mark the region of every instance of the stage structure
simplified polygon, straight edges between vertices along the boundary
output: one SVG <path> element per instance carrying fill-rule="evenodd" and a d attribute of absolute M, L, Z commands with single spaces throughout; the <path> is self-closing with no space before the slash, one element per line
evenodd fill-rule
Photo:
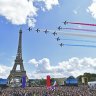
<path fill-rule="evenodd" d="M 47 75 L 46 82 L 46 86 L 49 87 L 51 86 L 51 80 L 49 75 Z"/>
<path fill-rule="evenodd" d="M 22 86 L 22 77 L 25 76 L 26 78 L 26 83 L 28 80 L 28 76 L 27 78 L 26 72 L 23 65 L 22 52 L 22 31 L 20 28 L 19 35 L 19 40 L 17 53 L 15 61 L 13 68 L 10 72 L 10 75 L 8 77 L 8 85 L 12 87 L 17 87 Z M 17 69 L 19 66 L 19 70 Z"/>

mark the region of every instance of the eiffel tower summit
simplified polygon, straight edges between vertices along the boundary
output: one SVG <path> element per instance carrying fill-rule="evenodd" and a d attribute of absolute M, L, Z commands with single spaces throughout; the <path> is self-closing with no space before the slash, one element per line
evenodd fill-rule
<path fill-rule="evenodd" d="M 19 30 L 19 42 L 18 43 L 17 55 L 16 55 L 16 59 L 15 59 L 14 65 L 11 71 L 10 71 L 10 75 L 8 76 L 9 85 L 11 85 L 14 84 L 15 81 L 15 84 L 17 84 L 16 86 L 20 86 L 22 82 L 21 82 L 22 81 L 22 76 L 26 76 L 27 79 L 29 79 L 27 78 L 26 72 L 24 68 L 24 65 L 23 65 L 23 59 L 22 59 L 22 30 L 21 29 Z M 20 69 L 18 70 L 15 68 L 20 67 Z M 15 85 L 14 86 L 15 86 Z"/>

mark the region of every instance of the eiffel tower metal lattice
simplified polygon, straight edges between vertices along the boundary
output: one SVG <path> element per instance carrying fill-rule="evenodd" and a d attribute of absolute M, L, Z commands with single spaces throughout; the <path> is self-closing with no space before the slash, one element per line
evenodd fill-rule
<path fill-rule="evenodd" d="M 22 52 L 22 30 L 20 28 L 19 35 L 19 40 L 17 53 L 14 65 L 11 71 L 10 70 L 10 75 L 8 77 L 9 83 L 13 82 L 11 81 L 17 78 L 20 80 L 22 79 L 22 76 L 26 76 L 27 78 L 26 72 L 23 65 Z M 20 70 L 16 70 L 17 66 L 20 66 Z"/>

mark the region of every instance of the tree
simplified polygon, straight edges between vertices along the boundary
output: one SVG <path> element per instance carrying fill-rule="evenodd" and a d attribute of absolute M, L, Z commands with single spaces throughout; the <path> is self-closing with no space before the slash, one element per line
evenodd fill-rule
<path fill-rule="evenodd" d="M 42 85 L 46 85 L 46 80 L 42 78 L 40 81 L 41 86 Z"/>

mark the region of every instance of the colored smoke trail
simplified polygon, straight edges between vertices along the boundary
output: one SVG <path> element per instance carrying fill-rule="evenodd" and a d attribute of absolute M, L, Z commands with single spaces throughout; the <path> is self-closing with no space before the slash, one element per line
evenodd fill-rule
<path fill-rule="evenodd" d="M 91 38 L 96 38 L 96 35 L 86 34 L 82 34 L 69 32 L 60 31 L 56 30 L 58 31 L 54 30 L 48 30 L 50 34 L 51 33 L 55 32 L 59 35 L 74 36 L 82 37 Z M 44 30 L 45 29 L 41 29 L 42 33 Z"/>
<path fill-rule="evenodd" d="M 96 26 L 96 24 L 90 24 L 86 23 L 74 22 L 68 22 L 66 23 L 72 24 L 76 24 L 83 25 L 92 26 Z"/>
<path fill-rule="evenodd" d="M 81 29 L 73 28 L 61 28 L 63 29 L 74 30 L 85 31 L 92 32 L 96 32 L 96 30 L 85 29 Z"/>
<path fill-rule="evenodd" d="M 64 46 L 71 46 L 82 47 L 89 47 L 96 48 L 96 46 L 92 45 L 84 45 L 72 44 L 64 44 Z"/>
<path fill-rule="evenodd" d="M 96 41 L 94 41 L 84 40 L 72 39 L 64 39 L 60 38 L 60 40 L 63 40 L 74 41 L 86 42 L 91 43 L 96 43 Z"/>
<path fill-rule="evenodd" d="M 76 33 L 78 34 L 74 33 L 69 33 L 59 32 L 57 33 L 62 34 L 68 36 L 76 36 L 83 37 L 92 38 L 96 38 L 96 35 L 84 34 L 80 34 Z"/>

